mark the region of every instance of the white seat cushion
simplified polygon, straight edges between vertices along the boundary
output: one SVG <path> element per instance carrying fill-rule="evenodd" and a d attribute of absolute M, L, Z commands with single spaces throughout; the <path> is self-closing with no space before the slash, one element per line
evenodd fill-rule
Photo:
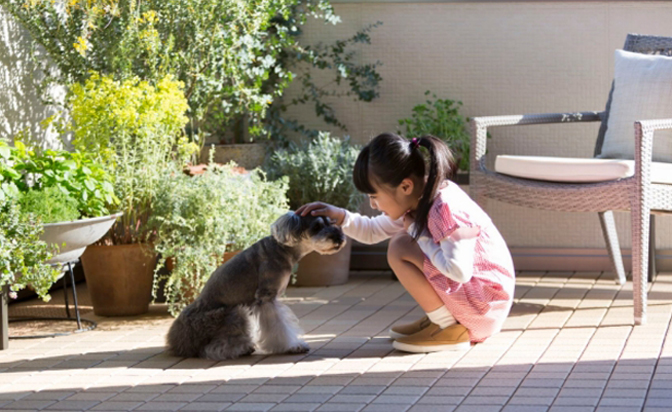
<path fill-rule="evenodd" d="M 600 182 L 626 178 L 634 175 L 635 165 L 633 160 L 582 158 L 572 158 L 529 156 L 497 155 L 495 163 L 495 172 L 522 178 L 555 182 L 578 183 Z M 651 179 L 652 183 L 672 184 L 672 163 L 652 162 Z"/>

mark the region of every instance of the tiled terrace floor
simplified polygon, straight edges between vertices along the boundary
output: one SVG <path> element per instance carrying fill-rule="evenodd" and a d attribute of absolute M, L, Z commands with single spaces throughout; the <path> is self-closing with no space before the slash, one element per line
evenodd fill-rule
<path fill-rule="evenodd" d="M 140 320 L 103 320 L 95 331 L 48 339 L 11 341 L 9 350 L 0 352 L 0 410 L 71 410 L 308 411 L 558 411 L 672 411 L 672 342 L 667 340 L 672 312 L 672 274 L 660 273 L 650 291 L 648 326 L 632 327 L 631 283 L 618 287 L 607 273 L 522 273 L 517 278 L 516 303 L 502 333 L 462 353 L 407 354 L 393 350 L 386 332 L 394 322 L 414 320 L 422 314 L 403 288 L 387 274 L 353 274 L 347 285 L 325 288 L 290 288 L 286 301 L 299 316 L 313 350 L 305 356 L 253 356 L 226 362 L 173 358 L 163 353 L 163 337 L 170 323 L 161 306 Z"/>

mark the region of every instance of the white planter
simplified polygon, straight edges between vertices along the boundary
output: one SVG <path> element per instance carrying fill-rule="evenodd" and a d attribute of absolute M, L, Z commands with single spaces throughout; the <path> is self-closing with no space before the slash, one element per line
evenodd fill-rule
<path fill-rule="evenodd" d="M 83 219 L 73 221 L 52 223 L 44 225 L 44 232 L 41 237 L 42 240 L 51 245 L 55 245 L 59 247 L 59 253 L 46 263 L 51 264 L 64 263 L 78 259 L 84 252 L 87 246 L 92 244 L 100 239 L 110 228 L 122 213 L 118 213 L 112 215 L 100 217 Z"/>

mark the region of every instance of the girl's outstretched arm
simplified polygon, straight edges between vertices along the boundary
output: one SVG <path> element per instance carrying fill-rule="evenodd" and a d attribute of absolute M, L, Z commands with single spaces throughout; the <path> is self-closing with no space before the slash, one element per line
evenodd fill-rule
<path fill-rule="evenodd" d="M 348 236 L 362 243 L 369 244 L 378 243 L 390 238 L 395 234 L 404 230 L 403 219 L 394 221 L 385 215 L 381 215 L 374 217 L 363 216 L 357 213 L 352 213 L 344 209 L 320 202 L 314 202 L 302 206 L 294 212 L 303 216 L 311 213 L 316 216 L 324 216 L 328 217 L 343 228 L 344 233 Z"/>

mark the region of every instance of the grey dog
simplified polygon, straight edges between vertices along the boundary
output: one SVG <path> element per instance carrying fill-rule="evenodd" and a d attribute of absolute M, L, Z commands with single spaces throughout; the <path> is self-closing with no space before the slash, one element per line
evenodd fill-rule
<path fill-rule="evenodd" d="M 206 358 L 216 360 L 232 359 L 258 351 L 265 353 L 303 353 L 309 350 L 307 343 L 300 338 L 301 330 L 296 316 L 287 306 L 277 300 L 277 296 L 284 292 L 290 279 L 292 267 L 304 256 L 313 251 L 323 254 L 337 253 L 345 244 L 345 237 L 340 227 L 334 225 L 325 217 L 308 215 L 304 217 L 288 212 L 271 225 L 271 235 L 260 240 L 214 271 L 196 300 L 185 308 L 173 323 L 167 335 L 168 350 L 175 356 Z"/>

